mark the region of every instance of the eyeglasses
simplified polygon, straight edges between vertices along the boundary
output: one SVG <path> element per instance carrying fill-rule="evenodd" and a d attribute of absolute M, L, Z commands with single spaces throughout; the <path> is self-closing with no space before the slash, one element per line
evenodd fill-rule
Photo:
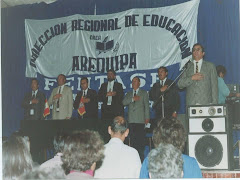
<path fill-rule="evenodd" d="M 195 48 L 191 51 L 193 52 L 198 51 L 202 51 L 202 49 L 200 48 L 196 48 L 195 50 Z"/>

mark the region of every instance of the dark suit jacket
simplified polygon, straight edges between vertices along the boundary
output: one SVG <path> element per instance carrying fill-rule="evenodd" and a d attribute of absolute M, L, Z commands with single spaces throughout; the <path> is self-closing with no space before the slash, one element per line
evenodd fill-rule
<path fill-rule="evenodd" d="M 85 118 L 98 118 L 98 103 L 97 92 L 95 90 L 89 89 L 88 89 L 87 93 L 86 98 L 89 98 L 90 100 L 90 102 L 84 104 L 86 112 L 83 116 Z M 79 91 L 81 92 L 78 92 L 73 105 L 74 109 L 76 109 L 76 111 L 79 107 L 79 105 L 82 95 L 83 91 Z"/>
<path fill-rule="evenodd" d="M 180 105 L 180 98 L 178 92 L 178 90 L 175 84 L 174 84 L 165 92 L 164 97 L 164 103 L 165 113 L 169 114 L 171 116 L 174 111 L 178 112 Z M 161 86 L 159 81 L 154 84 L 149 93 L 149 99 L 155 103 L 158 101 L 158 103 L 155 107 L 156 114 L 163 114 L 161 113 L 162 109 L 162 99 L 159 100 L 159 97 L 163 94 L 160 90 Z M 170 86 L 170 85 L 172 82 L 172 80 L 168 79 L 167 78 L 164 85 L 166 85 Z"/>
<path fill-rule="evenodd" d="M 30 104 L 30 102 L 32 99 L 32 92 L 30 92 L 26 94 L 22 103 L 22 107 L 24 108 L 24 120 L 42 120 L 44 119 L 43 114 L 44 110 L 45 102 L 46 97 L 45 97 L 44 93 L 43 93 L 38 90 L 36 97 L 37 100 L 38 98 L 38 103 L 36 104 Z M 34 115 L 30 115 L 30 110 L 33 109 L 34 111 Z"/>
<path fill-rule="evenodd" d="M 122 103 L 124 95 L 123 88 L 122 89 L 122 84 L 118 83 L 119 82 L 114 82 L 113 91 L 116 91 L 116 95 L 114 96 L 112 96 L 112 103 L 110 107 L 110 108 L 114 114 L 115 116 L 119 116 L 119 115 L 123 116 L 124 114 L 124 108 Z M 102 117 L 106 117 L 104 115 L 104 113 L 107 113 L 107 102 L 108 98 L 106 96 L 107 92 L 107 88 L 108 82 L 106 82 L 102 84 L 98 93 L 98 97 L 100 102 L 104 102 L 103 103 L 101 107 Z"/>

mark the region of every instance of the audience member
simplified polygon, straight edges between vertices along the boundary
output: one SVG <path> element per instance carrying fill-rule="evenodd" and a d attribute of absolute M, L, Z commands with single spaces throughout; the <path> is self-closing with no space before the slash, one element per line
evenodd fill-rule
<path fill-rule="evenodd" d="M 158 147 L 150 151 L 150 152 L 148 156 L 149 162 L 149 174 L 150 178 L 156 179 L 169 178 L 182 178 L 183 170 L 183 161 L 180 150 L 172 145 L 173 144 L 168 144 L 160 143 Z"/>
<path fill-rule="evenodd" d="M 55 156 L 51 159 L 50 159 L 42 164 L 41 163 L 41 168 L 50 168 L 59 166 L 60 168 L 62 165 L 62 161 L 61 159 L 62 153 L 64 146 L 66 140 L 68 136 L 67 134 L 60 134 L 56 136 L 55 135 L 53 142 L 55 152 Z"/>
<path fill-rule="evenodd" d="M 26 94 L 22 103 L 22 107 L 24 108 L 24 120 L 43 120 L 44 118 L 43 114 L 44 110 L 44 106 L 46 97 L 45 96 L 43 92 L 39 91 L 39 83 L 37 79 L 33 78 L 31 81 L 31 92 L 26 93 Z"/>
<path fill-rule="evenodd" d="M 96 166 L 96 163 L 104 158 L 104 144 L 98 132 L 86 130 L 87 131 L 81 131 L 70 136 L 66 139 L 65 144 L 63 150 L 63 154 L 61 158 L 63 163 L 62 166 L 64 170 L 67 175 L 67 179 L 77 180 L 82 179 L 93 178 L 93 174 Z"/>
<path fill-rule="evenodd" d="M 160 143 L 164 143 L 171 144 L 177 148 L 182 152 L 183 152 L 185 145 L 186 139 L 186 135 L 182 123 L 178 120 L 174 118 L 165 118 L 158 122 L 158 123 L 156 127 L 153 132 L 153 141 L 155 148 L 156 146 L 157 148 Z M 189 156 L 184 154 L 182 154 L 183 162 L 184 162 L 183 167 L 183 178 L 202 178 L 202 174 L 198 164 L 195 158 Z M 148 165 L 148 156 L 143 162 L 140 174 L 140 178 L 149 178 Z"/>
<path fill-rule="evenodd" d="M 30 146 L 29 142 L 28 137 L 21 137 L 19 133 L 15 133 L 9 137 L 7 141 L 3 142 L 2 151 L 2 165 L 3 179 L 18 179 L 23 173 L 31 171 L 33 167 L 33 163 L 32 158 L 30 152 Z"/>
<path fill-rule="evenodd" d="M 123 100 L 123 105 L 128 106 L 128 118 L 130 134 L 130 140 L 131 144 L 130 145 L 135 148 L 138 152 L 142 161 L 144 160 L 144 151 L 145 143 L 143 143 L 145 138 L 145 132 L 144 130 L 145 124 L 148 124 L 150 119 L 149 104 L 149 100 L 147 91 L 140 89 L 140 81 L 139 77 L 134 77 L 132 80 L 132 84 L 133 90 L 129 91 L 126 95 Z"/>
<path fill-rule="evenodd" d="M 49 105 L 53 105 L 52 115 L 52 119 L 56 120 L 63 119 L 70 119 L 72 115 L 73 107 L 73 100 L 72 89 L 69 87 L 65 85 L 66 81 L 66 76 L 62 74 L 60 74 L 57 79 L 58 85 L 58 87 L 54 88 L 51 94 L 49 100 L 48 98 L 48 103 Z"/>
<path fill-rule="evenodd" d="M 111 138 L 109 142 L 105 145 L 105 151 L 104 153 L 105 157 L 103 161 L 102 165 L 95 173 L 95 178 L 138 178 L 141 166 L 141 162 L 138 153 L 135 149 L 124 144 L 123 142 L 128 135 L 129 131 L 126 120 L 122 117 L 118 116 L 114 118 L 114 119 L 111 126 L 108 127 L 108 133 L 110 134 Z"/>
<path fill-rule="evenodd" d="M 198 43 L 193 46 L 192 50 L 192 54 L 193 62 L 190 63 L 185 71 L 182 75 L 178 82 L 179 89 L 180 88 L 186 88 L 186 105 L 193 105 L 200 104 L 204 105 L 213 104 L 217 104 L 218 102 L 218 83 L 216 69 L 214 64 L 210 62 L 203 60 L 203 58 L 205 54 L 203 46 Z"/>
<path fill-rule="evenodd" d="M 51 180 L 60 179 L 66 179 L 66 176 L 62 168 L 58 166 L 54 167 L 37 167 L 33 169 L 33 170 L 22 175 L 19 179 L 22 180 L 30 179 L 31 180 L 40 180 L 38 179 L 46 180 L 53 179 Z"/>
<path fill-rule="evenodd" d="M 230 91 L 228 87 L 225 83 L 223 78 L 225 77 L 226 73 L 227 72 L 225 67 L 221 65 L 218 65 L 216 68 L 216 69 L 218 76 L 218 103 L 221 104 L 225 104 L 226 98 L 226 97 L 230 96 L 228 97 L 240 97 L 240 93 L 230 93 Z"/>

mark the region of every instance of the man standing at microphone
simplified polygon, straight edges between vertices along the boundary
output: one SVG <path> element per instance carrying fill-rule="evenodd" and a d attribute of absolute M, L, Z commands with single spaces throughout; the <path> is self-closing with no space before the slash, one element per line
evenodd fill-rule
<path fill-rule="evenodd" d="M 198 43 L 193 46 L 192 51 L 193 62 L 189 63 L 188 67 L 182 75 L 178 82 L 179 89 L 180 88 L 186 88 L 186 105 L 193 105 L 200 104 L 204 105 L 213 104 L 217 104 L 218 102 L 218 82 L 216 69 L 214 64 L 210 62 L 203 60 L 203 58 L 205 54 L 203 46 Z"/>
<path fill-rule="evenodd" d="M 172 83 L 173 81 L 167 78 L 168 74 L 168 70 L 166 67 L 162 66 L 158 69 L 158 76 L 160 81 L 155 83 L 149 92 L 149 99 L 154 102 L 155 116 L 156 119 L 160 119 L 164 117 L 169 117 L 167 118 L 173 117 L 177 118 L 177 111 L 179 110 L 180 104 L 180 100 L 177 88 L 175 84 L 175 83 L 170 87 L 169 87 Z M 164 100 L 164 105 L 162 102 L 162 97 L 160 96 L 163 96 Z M 164 115 L 162 112 L 164 108 Z"/>

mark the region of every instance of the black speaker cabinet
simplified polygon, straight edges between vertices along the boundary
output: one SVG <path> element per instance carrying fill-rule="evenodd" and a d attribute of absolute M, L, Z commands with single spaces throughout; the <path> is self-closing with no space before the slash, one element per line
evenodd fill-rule
<path fill-rule="evenodd" d="M 231 120 L 231 116 L 228 115 L 228 109 L 226 105 L 210 105 L 206 106 L 198 105 L 193 106 L 189 106 L 188 108 L 188 133 L 188 150 L 189 156 L 196 158 L 198 162 L 201 169 L 214 169 L 218 170 L 222 169 L 232 170 L 234 169 L 233 150 L 232 125 Z"/>

